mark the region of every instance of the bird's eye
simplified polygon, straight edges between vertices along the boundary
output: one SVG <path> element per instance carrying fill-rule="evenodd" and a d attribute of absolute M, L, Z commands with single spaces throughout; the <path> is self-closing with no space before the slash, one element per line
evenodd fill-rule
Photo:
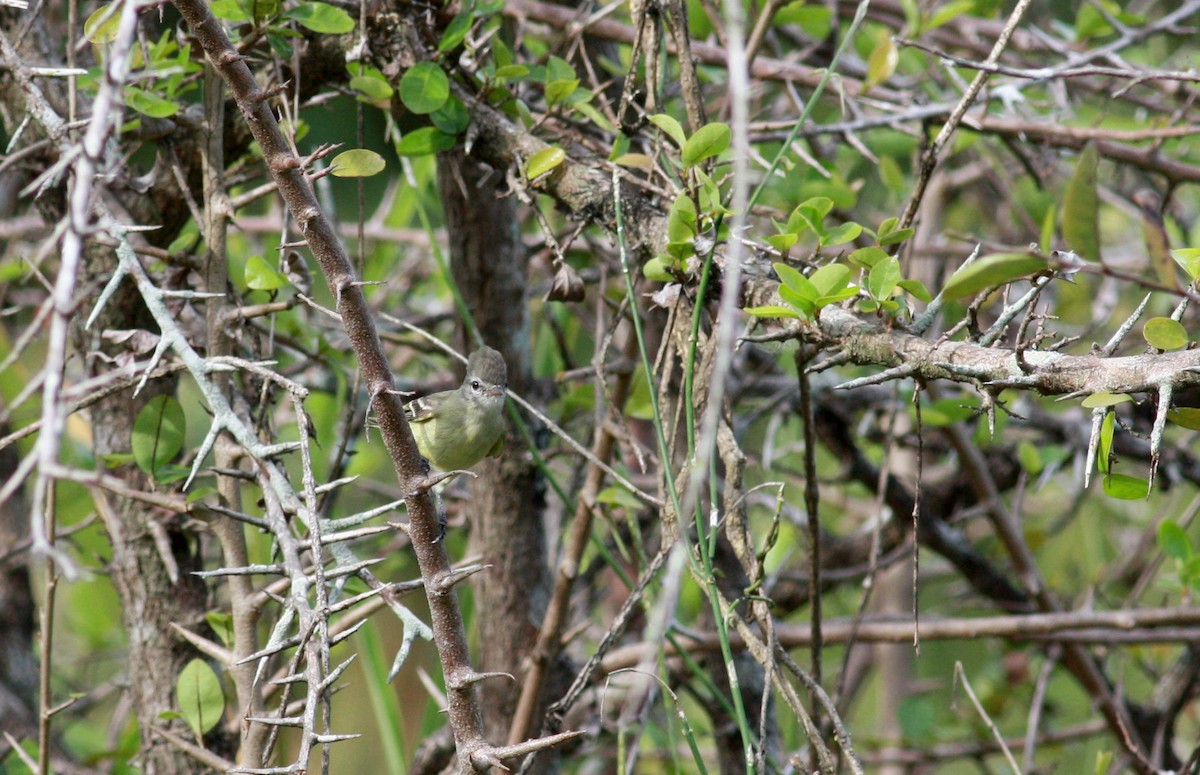
<path fill-rule="evenodd" d="M 472 388 L 477 391 L 480 389 L 480 384 L 478 380 L 474 380 L 471 384 L 472 384 Z"/>

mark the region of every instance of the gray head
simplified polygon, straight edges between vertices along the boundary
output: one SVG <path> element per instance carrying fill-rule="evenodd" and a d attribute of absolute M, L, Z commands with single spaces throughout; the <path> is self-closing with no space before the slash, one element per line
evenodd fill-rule
<path fill-rule="evenodd" d="M 473 380 L 478 380 L 486 387 L 500 387 L 502 394 L 507 385 L 507 368 L 503 357 L 497 350 L 484 346 L 469 355 L 466 380 L 468 384 Z"/>

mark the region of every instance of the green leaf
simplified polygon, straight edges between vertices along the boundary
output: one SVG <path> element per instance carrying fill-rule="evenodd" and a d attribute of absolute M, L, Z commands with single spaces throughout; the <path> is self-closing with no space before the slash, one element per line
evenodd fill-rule
<path fill-rule="evenodd" d="M 668 270 L 668 263 L 659 257 L 654 257 L 645 262 L 642 268 L 643 274 L 647 279 L 657 282 L 671 282 L 676 279 Z"/>
<path fill-rule="evenodd" d="M 453 147 L 456 140 L 454 136 L 443 132 L 435 127 L 423 127 L 407 133 L 397 145 L 397 154 L 404 156 L 419 156 L 433 154 Z"/>
<path fill-rule="evenodd" d="M 1143 336 L 1151 346 L 1160 350 L 1174 350 L 1186 346 L 1188 342 L 1188 333 L 1182 324 L 1175 320 L 1167 317 L 1155 317 L 1146 322 L 1143 329 Z"/>
<path fill-rule="evenodd" d="M 815 303 L 819 295 L 813 288 L 811 292 L 807 290 L 797 290 L 787 286 L 780 286 L 778 290 L 779 296 L 787 303 L 791 305 L 807 316 L 811 317 L 816 310 Z"/>
<path fill-rule="evenodd" d="M 1041 252 L 1048 253 L 1052 250 L 1054 239 L 1054 228 L 1057 217 L 1057 205 L 1051 202 L 1047 208 L 1041 225 L 1040 242 Z"/>
<path fill-rule="evenodd" d="M 1098 153 L 1094 145 L 1088 144 L 1080 155 L 1074 172 L 1068 184 L 1063 201 L 1062 224 L 1063 237 L 1068 247 L 1086 260 L 1101 261 L 1099 230 L 1099 200 L 1097 190 Z"/>
<path fill-rule="evenodd" d="M 963 402 L 968 399 L 950 397 L 937 400 L 927 406 L 923 406 L 921 412 L 922 424 L 937 427 L 944 427 L 971 418 L 975 413 L 975 407 Z"/>
<path fill-rule="evenodd" d="M 878 262 L 870 271 L 868 276 L 867 289 L 872 297 L 879 300 L 885 300 L 891 297 L 901 277 L 901 272 L 899 261 L 894 257 L 889 256 L 886 260 Z"/>
<path fill-rule="evenodd" d="M 697 130 L 693 136 L 684 144 L 681 155 L 682 162 L 686 167 L 694 166 L 707 159 L 718 155 L 728 148 L 731 140 L 731 131 L 728 125 L 718 122 L 714 122 L 706 125 Z"/>
<path fill-rule="evenodd" d="M 880 237 L 879 242 L 880 246 L 887 246 L 900 243 L 912 237 L 915 233 L 915 229 L 910 227 L 909 228 L 899 229 L 889 233 L 885 236 Z"/>
<path fill-rule="evenodd" d="M 654 166 L 654 162 L 652 158 L 644 154 L 636 153 L 627 153 L 610 160 L 616 165 L 638 169 L 646 171 L 652 170 Z"/>
<path fill-rule="evenodd" d="M 1180 562 L 1187 562 L 1194 554 L 1194 549 L 1184 529 L 1171 519 L 1164 519 L 1159 525 L 1157 533 L 1157 541 L 1160 549 L 1164 555 Z"/>
<path fill-rule="evenodd" d="M 234 635 L 233 628 L 233 618 L 231 614 L 213 611 L 206 614 L 205 619 L 209 626 L 226 647 L 232 647 Z"/>
<path fill-rule="evenodd" d="M 437 48 L 439 53 L 446 53 L 458 48 L 466 38 L 474 21 L 474 14 L 468 11 L 457 14 L 446 27 Z"/>
<path fill-rule="evenodd" d="M 588 102 L 583 102 L 572 100 L 572 109 L 583 115 L 598 127 L 606 132 L 613 132 L 613 126 L 606 116 Z M 582 91 L 576 93 L 576 98 Z"/>
<path fill-rule="evenodd" d="M 437 65 L 431 62 L 423 62 L 415 65 L 406 72 L 400 81 L 399 90 L 401 101 L 412 112 L 421 115 L 429 114 L 443 106 L 449 98 L 449 81 L 445 72 Z"/>
<path fill-rule="evenodd" d="M 166 118 L 176 114 L 180 106 L 175 102 L 164 98 L 153 92 L 132 86 L 125 86 L 124 91 L 124 96 L 127 105 L 138 112 L 154 118 Z"/>
<path fill-rule="evenodd" d="M 560 165 L 567 158 L 564 150 L 556 146 L 550 146 L 533 154 L 528 160 L 525 171 L 527 180 L 534 180 L 542 175 L 547 173 Z"/>
<path fill-rule="evenodd" d="M 767 243 L 779 251 L 784 253 L 791 249 L 798 241 L 798 235 L 789 233 L 771 235 L 766 238 Z"/>
<path fill-rule="evenodd" d="M 280 8 L 280 0 L 251 0 L 254 20 L 260 25 L 267 21 L 274 18 L 279 12 Z"/>
<path fill-rule="evenodd" d="M 121 13 L 119 9 L 115 10 L 112 3 L 100 5 L 84 22 L 84 31 L 85 39 L 95 44 L 105 44 L 113 42 L 117 35 Z M 248 15 L 238 5 L 237 7 L 242 16 L 241 21 L 248 20 Z"/>
<path fill-rule="evenodd" d="M 850 286 L 837 291 L 823 295 L 818 298 L 815 303 L 815 307 L 818 309 L 837 303 L 846 299 L 852 298 L 858 295 L 859 289 L 855 286 Z"/>
<path fill-rule="evenodd" d="M 630 138 L 622 132 L 618 132 L 614 139 L 613 146 L 608 157 L 608 161 L 613 161 L 630 151 L 631 143 Z"/>
<path fill-rule="evenodd" d="M 694 240 L 696 233 L 697 211 L 695 205 L 690 196 L 682 192 L 671 205 L 668 215 L 668 237 L 671 242 L 682 242 Z"/>
<path fill-rule="evenodd" d="M 214 16 L 235 23 L 241 23 L 251 21 L 251 16 L 238 0 L 215 0 L 208 5 Z M 103 5 L 89 17 L 89 23 L 93 17 L 98 19 L 98 14 L 102 13 L 108 6 Z M 89 31 L 85 22 L 85 34 Z M 112 17 L 114 21 L 118 18 L 119 14 Z M 94 38 L 89 32 L 88 39 Z M 109 40 L 103 42 L 111 42 L 111 37 Z M 115 35 L 115 24 L 113 30 Z"/>
<path fill-rule="evenodd" d="M 381 72 L 375 68 L 363 65 L 357 62 L 351 62 L 347 67 L 352 76 L 349 86 L 372 102 L 379 102 L 389 100 L 395 92 Z"/>
<path fill-rule="evenodd" d="M 429 114 L 430 120 L 436 128 L 447 134 L 456 136 L 462 134 L 470 124 L 470 116 L 464 104 L 452 95 L 441 107 Z"/>
<path fill-rule="evenodd" d="M 816 299 L 820 294 L 817 288 L 795 268 L 780 262 L 775 262 L 773 266 L 782 283 L 781 287 L 802 293 L 809 299 Z"/>
<path fill-rule="evenodd" d="M 899 61 L 899 52 L 894 40 L 888 32 L 884 32 L 868 58 L 867 76 L 863 84 L 863 94 L 875 86 L 884 82 L 894 73 Z"/>
<path fill-rule="evenodd" d="M 1103 488 L 1105 493 L 1111 497 L 1123 500 L 1138 500 L 1148 498 L 1149 490 L 1149 480 L 1117 473 L 1110 473 L 1103 478 Z"/>
<path fill-rule="evenodd" d="M 878 247 L 873 247 L 859 248 L 848 255 L 849 262 L 864 269 L 870 270 L 878 264 L 891 258 L 887 253 Z"/>
<path fill-rule="evenodd" d="M 261 255 L 253 255 L 247 261 L 244 271 L 244 280 L 247 288 L 254 290 L 270 291 L 286 287 L 290 284 L 285 276 L 268 264 Z"/>
<path fill-rule="evenodd" d="M 946 283 L 943 289 L 944 299 L 951 300 L 973 295 L 983 290 L 1010 282 L 1047 269 L 1048 265 L 1046 259 L 1035 255 L 1023 253 L 1008 253 L 987 256 L 959 269 Z"/>
<path fill-rule="evenodd" d="M 923 282 L 919 280 L 914 280 L 906 279 L 898 282 L 898 286 L 920 301 L 928 303 L 932 300 L 932 295 Z"/>
<path fill-rule="evenodd" d="M 833 207 L 833 200 L 828 197 L 821 196 L 811 198 L 797 206 L 788 217 L 787 230 L 794 233 L 801 234 L 806 228 L 811 229 L 819 236 L 824 234 L 823 221 Z"/>
<path fill-rule="evenodd" d="M 159 395 L 152 399 L 139 411 L 134 423 L 131 439 L 131 449 L 137 466 L 143 471 L 153 476 L 163 466 L 172 460 L 182 448 L 186 430 L 186 422 L 184 412 L 178 400 L 169 395 Z"/>
<path fill-rule="evenodd" d="M 580 81 L 577 79 L 555 81 L 547 84 L 545 88 L 545 97 L 549 106 L 554 106 L 564 102 L 579 88 Z"/>
<path fill-rule="evenodd" d="M 677 147 L 683 148 L 687 141 L 686 136 L 679 122 L 671 116 L 664 114 L 654 114 L 649 117 L 649 121 L 652 123 L 674 141 Z"/>
<path fill-rule="evenodd" d="M 1090 395 L 1082 401 L 1082 407 L 1089 409 L 1101 408 L 1113 406 L 1132 401 L 1132 397 L 1126 394 L 1115 394 L 1107 392 L 1098 392 Z"/>
<path fill-rule="evenodd" d="M 600 503 L 604 503 L 616 506 L 621 506 L 630 509 L 640 509 L 643 505 L 639 498 L 626 488 L 615 486 L 611 486 L 603 489 L 596 496 L 596 501 Z"/>
<path fill-rule="evenodd" d="M 218 676 L 206 662 L 200 659 L 193 659 L 181 671 L 176 684 L 176 696 L 180 711 L 183 717 L 199 738 L 216 725 L 223 715 L 225 702 Z"/>
<path fill-rule="evenodd" d="M 335 177 L 348 178 L 371 177 L 383 171 L 386 167 L 386 163 L 382 156 L 374 151 L 367 149 L 351 149 L 338 154 L 332 161 L 332 173 Z"/>
<path fill-rule="evenodd" d="M 1041 457 L 1038 446 L 1027 440 L 1023 440 L 1018 444 L 1017 453 L 1017 457 L 1023 469 L 1032 476 L 1036 476 L 1040 474 L 1044 468 L 1045 464 Z"/>
<path fill-rule="evenodd" d="M 818 269 L 808 278 L 811 283 L 818 291 L 821 297 L 838 293 L 848 285 L 851 275 L 850 269 L 846 265 L 834 263 L 826 265 Z"/>
<path fill-rule="evenodd" d="M 1169 411 L 1167 417 L 1169 421 L 1182 427 L 1194 430 L 1200 430 L 1200 408 L 1186 407 L 1180 407 Z"/>
<path fill-rule="evenodd" d="M 847 222 L 829 230 L 821 241 L 823 246 L 835 246 L 847 243 L 857 239 L 864 229 L 860 224 L 853 222 Z"/>
<path fill-rule="evenodd" d="M 285 17 L 293 19 L 309 30 L 321 34 L 343 34 L 351 32 L 355 27 L 355 21 L 347 12 L 338 7 L 321 2 L 305 2 L 285 13 Z"/>
<path fill-rule="evenodd" d="M 1184 248 L 1170 250 L 1171 255 L 1180 266 L 1188 275 L 1194 281 L 1200 278 L 1200 248 Z"/>
<path fill-rule="evenodd" d="M 1115 413 L 1111 411 L 1107 411 L 1101 426 L 1101 430 L 1098 447 L 1097 462 L 1098 470 L 1104 473 L 1108 473 L 1109 469 L 1109 460 L 1111 455 L 1112 443 L 1115 430 Z"/>
<path fill-rule="evenodd" d="M 573 66 L 563 58 L 553 55 L 548 58 L 545 70 L 545 83 L 550 84 L 557 81 L 568 81 L 577 79 L 577 75 Z"/>
<path fill-rule="evenodd" d="M 517 64 L 511 65 L 507 65 L 497 68 L 494 76 L 498 79 L 512 79 L 524 77 L 530 73 L 528 66 Z"/>
<path fill-rule="evenodd" d="M 154 476 L 155 481 L 162 485 L 166 485 L 175 482 L 184 480 L 191 475 L 191 469 L 188 467 L 169 463 L 160 467 L 155 471 Z"/>
<path fill-rule="evenodd" d="M 923 32 L 928 32 L 947 23 L 960 15 L 974 11 L 976 7 L 976 0 L 953 0 L 932 13 L 922 29 Z"/>
<path fill-rule="evenodd" d="M 670 241 L 666 246 L 666 252 L 680 262 L 694 255 L 695 251 L 694 241 L 690 238 L 682 241 Z"/>
<path fill-rule="evenodd" d="M 498 70 L 512 64 L 513 56 L 512 52 L 501 36 L 497 35 L 492 38 L 491 52 L 493 61 Z"/>
<path fill-rule="evenodd" d="M 908 239 L 915 233 L 915 229 L 911 228 L 898 229 L 899 221 L 898 217 L 890 217 L 881 223 L 877 233 L 877 238 L 880 246 L 885 246 L 899 243 Z"/>
<path fill-rule="evenodd" d="M 769 305 L 764 306 L 744 308 L 744 312 L 752 317 L 769 318 L 801 319 L 801 315 L 797 313 L 794 309 L 787 307 Z"/>
<path fill-rule="evenodd" d="M 886 188 L 893 193 L 902 194 L 907 191 L 908 185 L 907 179 L 897 161 L 890 156 L 882 156 L 879 160 L 879 170 L 880 178 Z"/>

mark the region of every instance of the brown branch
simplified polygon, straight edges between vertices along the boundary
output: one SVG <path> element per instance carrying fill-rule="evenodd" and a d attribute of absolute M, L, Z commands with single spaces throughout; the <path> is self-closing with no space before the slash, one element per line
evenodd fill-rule
<path fill-rule="evenodd" d="M 1132 356 L 1105 358 L 1093 355 L 1075 355 L 1046 351 L 1026 351 L 1024 355 L 1029 371 L 1020 369 L 1013 349 L 998 347 L 987 347 L 967 341 L 932 341 L 894 328 L 890 330 L 859 318 L 845 309 L 825 307 L 818 322 L 802 335 L 830 346 L 838 346 L 853 363 L 889 367 L 910 366 L 905 375 L 924 380 L 950 380 L 968 384 L 1023 389 L 1046 395 L 1105 392 L 1132 393 L 1155 391 L 1165 382 L 1181 387 L 1200 383 L 1200 349 Z M 778 284 L 761 278 L 746 283 L 744 296 L 745 306 L 783 305 L 775 291 Z"/>
<path fill-rule="evenodd" d="M 985 71 L 979 71 L 966 92 L 952 111 L 937 136 L 922 157 L 917 179 L 907 206 L 900 220 L 901 228 L 910 226 L 914 220 L 918 209 L 941 152 L 991 75 Z M 997 61 L 1007 45 L 1031 0 L 1018 0 L 1004 28 L 997 39 L 985 63 L 991 64 Z"/>
<path fill-rule="evenodd" d="M 410 520 L 409 531 L 425 585 L 437 647 L 446 677 L 449 721 L 455 736 L 460 770 L 469 771 L 476 769 L 476 756 L 490 748 L 483 739 L 480 707 L 476 704 L 464 624 L 454 590 L 441 582 L 452 574 L 443 542 L 436 542 L 440 530 L 432 498 L 419 487 L 426 477 L 422 461 L 403 413 L 401 401 L 371 313 L 348 256 L 333 227 L 321 209 L 299 160 L 295 157 L 272 112 L 268 100 L 245 61 L 230 42 L 221 24 L 201 0 L 175 0 L 175 5 L 227 85 L 262 152 L 272 176 L 284 200 L 318 262 L 336 301 L 336 307 L 362 372 L 382 436 L 404 491 Z"/>
<path fill-rule="evenodd" d="M 758 79 L 786 81 L 813 89 L 825 75 L 822 70 L 775 59 L 758 56 L 750 64 L 750 75 Z M 511 16 L 536 20 L 570 31 L 579 26 L 574 8 L 533 0 L 510 0 L 505 4 L 504 13 Z M 631 45 L 636 40 L 636 31 L 633 27 L 608 19 L 598 19 L 585 26 L 586 34 Z M 726 66 L 728 55 L 723 47 L 692 41 L 691 54 L 703 64 Z M 847 76 L 840 76 L 828 85 L 838 97 L 857 97 L 863 93 L 863 81 Z M 871 90 L 872 98 L 903 102 L 907 99 L 903 94 L 876 85 Z M 667 41 L 668 52 L 677 56 L 679 52 L 674 41 Z"/>
<path fill-rule="evenodd" d="M 974 640 L 982 638 L 1001 638 L 1012 641 L 1054 641 L 1085 642 L 1083 636 L 1091 643 L 1123 642 L 1130 645 L 1168 641 L 1185 643 L 1200 631 L 1200 607 L 1138 609 L 1114 611 L 1077 611 L 968 618 L 922 618 L 921 641 Z M 826 646 L 842 644 L 854 639 L 860 642 L 912 643 L 913 623 L 910 617 L 865 617 L 856 628 L 853 617 L 826 619 L 823 624 L 822 643 Z M 658 643 L 637 643 L 613 650 L 601 663 L 593 678 L 599 679 L 617 670 L 633 667 L 651 650 L 662 648 Z M 775 624 L 779 645 L 789 649 L 811 647 L 813 640 L 807 624 Z M 717 632 L 691 633 L 678 639 L 690 653 L 717 651 L 721 646 Z M 733 648 L 743 649 L 746 645 L 739 635 L 730 634 Z M 664 656 L 678 656 L 676 648 L 668 643 Z"/>
<path fill-rule="evenodd" d="M 525 676 L 508 739 L 510 746 L 527 738 L 534 721 L 534 714 L 549 665 L 562 648 L 561 637 L 569 612 L 571 595 L 584 553 L 591 540 L 593 518 L 596 513 L 596 498 L 603 486 L 605 473 L 600 466 L 591 463 L 588 467 L 583 489 L 577 497 L 577 504 L 555 578 L 550 601 L 534 646 L 529 653 L 529 669 Z M 609 423 L 597 423 L 591 452 L 597 460 L 608 461 L 616 447 L 616 437 Z M 632 370 L 618 374 L 608 406 L 624 407 L 633 374 Z M 629 357 L 637 341 L 631 336 L 627 336 L 625 357 Z"/>

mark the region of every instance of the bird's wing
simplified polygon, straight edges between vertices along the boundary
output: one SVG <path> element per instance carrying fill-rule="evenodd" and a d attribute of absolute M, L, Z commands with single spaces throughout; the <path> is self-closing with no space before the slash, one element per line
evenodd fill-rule
<path fill-rule="evenodd" d="M 414 400 L 403 406 L 408 422 L 419 423 L 427 422 L 437 417 L 438 409 L 442 403 L 436 395 L 426 396 Z"/>

